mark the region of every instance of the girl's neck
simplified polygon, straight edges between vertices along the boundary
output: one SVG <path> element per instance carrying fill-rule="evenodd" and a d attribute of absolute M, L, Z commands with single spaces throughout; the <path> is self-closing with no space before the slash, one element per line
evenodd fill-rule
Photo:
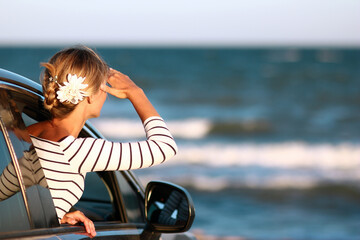
<path fill-rule="evenodd" d="M 69 116 L 59 119 L 61 118 L 53 118 L 53 119 L 49 121 L 53 128 L 60 129 L 62 130 L 60 131 L 67 134 L 65 135 L 70 135 L 76 137 L 78 136 L 85 123 L 86 120 L 82 120 L 79 118 L 75 116 L 69 115 Z"/>
<path fill-rule="evenodd" d="M 60 131 L 67 134 L 65 135 L 70 135 L 75 137 L 76 138 L 79 134 L 85 123 L 87 119 L 86 111 L 86 107 L 84 103 L 82 101 L 72 112 L 65 117 L 63 118 L 53 118 L 50 122 L 53 127 L 62 130 Z"/>
<path fill-rule="evenodd" d="M 88 118 L 86 108 L 81 104 L 74 109 L 70 114 L 63 118 L 54 118 L 48 121 L 41 122 L 31 125 L 27 127 L 28 133 L 35 136 L 53 141 L 58 141 L 68 136 L 78 137 L 79 134 Z"/>

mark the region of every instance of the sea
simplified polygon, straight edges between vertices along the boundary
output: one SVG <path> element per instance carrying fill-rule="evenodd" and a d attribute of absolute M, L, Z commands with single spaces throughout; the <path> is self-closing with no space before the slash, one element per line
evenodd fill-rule
<path fill-rule="evenodd" d="M 95 47 L 97 51 L 110 66 L 126 74 L 141 87 L 166 122 L 178 144 L 179 152 L 176 157 L 161 165 L 134 171 L 144 184 L 152 180 L 169 181 L 186 188 L 192 196 L 196 212 L 195 221 L 190 231 L 198 235 L 231 239 L 243 238 L 252 239 L 360 239 L 360 49 L 346 48 L 311 48 L 279 47 L 249 48 L 213 47 L 209 48 L 191 47 L 186 48 L 176 47 Z M 101 117 L 89 121 L 109 139 L 119 141 L 131 141 L 144 139 L 144 132 L 140 121 L 130 102 L 109 96 L 102 110 Z M 38 82 L 41 69 L 39 63 L 46 61 L 62 47 L 0 47 L 0 67 L 20 74 Z"/>

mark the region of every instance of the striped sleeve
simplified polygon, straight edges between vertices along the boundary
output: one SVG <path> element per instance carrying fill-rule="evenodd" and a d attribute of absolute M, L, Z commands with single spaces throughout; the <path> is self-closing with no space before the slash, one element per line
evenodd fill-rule
<path fill-rule="evenodd" d="M 148 139 L 145 141 L 121 143 L 108 141 L 103 139 L 83 138 L 74 139 L 74 141 L 67 146 L 64 146 L 64 154 L 74 168 L 80 173 L 96 171 L 128 170 L 142 168 L 162 163 L 174 156 L 177 152 L 177 146 L 163 119 L 159 117 L 151 117 L 144 121 L 143 125 Z"/>
<path fill-rule="evenodd" d="M 10 163 L 4 170 L 1 175 L 0 178 L 0 201 L 4 200 L 10 197 L 19 191 L 20 191 L 19 183 L 18 182 L 14 167 L 12 163 Z"/>
<path fill-rule="evenodd" d="M 37 160 L 37 156 L 35 150 L 25 151 L 24 150 L 23 155 L 18 161 L 24 183 L 26 187 L 38 184 L 42 186 L 47 187 L 46 180 L 45 182 L 44 175 L 37 169 L 41 168 L 40 164 Z M 6 167 L 3 171 L 0 176 L 0 201 L 4 200 L 20 191 L 20 188 L 16 172 L 13 164 L 11 161 Z"/>

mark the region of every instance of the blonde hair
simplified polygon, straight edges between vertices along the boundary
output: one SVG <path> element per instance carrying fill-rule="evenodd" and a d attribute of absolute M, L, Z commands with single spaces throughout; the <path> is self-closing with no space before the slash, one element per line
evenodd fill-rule
<path fill-rule="evenodd" d="M 89 48 L 84 46 L 75 46 L 77 47 L 68 48 L 60 51 L 53 56 L 48 63 L 40 63 L 45 69 L 42 75 L 42 83 L 43 93 L 45 98 L 44 103 L 45 108 L 49 110 L 53 117 L 62 118 L 74 110 L 77 105 L 69 102 L 60 102 L 57 98 L 57 92 L 59 88 L 59 85 L 65 85 L 62 83 L 67 82 L 67 75 L 70 74 L 74 75 L 75 74 L 79 77 L 85 77 L 84 84 L 88 84 L 88 86 L 85 90 L 89 96 L 98 92 L 102 83 L 103 83 L 109 72 L 109 68 L 99 55 Z M 56 79 L 56 81 L 51 80 L 51 78 Z"/>

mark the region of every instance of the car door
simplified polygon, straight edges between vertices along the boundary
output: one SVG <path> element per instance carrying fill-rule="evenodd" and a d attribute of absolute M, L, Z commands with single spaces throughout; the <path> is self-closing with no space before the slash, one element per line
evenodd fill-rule
<path fill-rule="evenodd" d="M 14 86 L 9 85 L 9 89 L 4 88 L 0 88 L 0 125 L 1 131 L 0 142 L 1 146 L 0 161 L 0 208 L 1 212 L 0 217 L 0 237 L 21 236 L 24 234 L 31 235 L 34 228 L 57 227 L 59 224 L 57 220 L 54 208 L 49 191 L 46 187 L 46 183 L 41 176 L 41 169 L 35 167 L 38 166 L 31 161 L 32 157 L 38 158 L 31 154 L 31 144 L 24 124 L 22 120 L 21 115 L 12 96 L 12 89 Z"/>
<path fill-rule="evenodd" d="M 7 128 L 11 127 L 9 123 L 7 127 L 3 119 L 7 119 L 10 123 L 13 119 L 11 117 L 11 113 L 0 104 L 0 177 L 0 232 L 21 231 L 25 231 L 30 229 L 32 224 L 30 219 L 28 217 L 29 210 L 26 203 L 24 188 L 20 189 L 21 183 L 18 178 L 18 172 L 14 171 L 19 169 L 17 162 L 14 162 L 12 155 L 16 155 L 12 148 L 11 137 L 14 138 L 14 135 L 8 133 Z"/>

